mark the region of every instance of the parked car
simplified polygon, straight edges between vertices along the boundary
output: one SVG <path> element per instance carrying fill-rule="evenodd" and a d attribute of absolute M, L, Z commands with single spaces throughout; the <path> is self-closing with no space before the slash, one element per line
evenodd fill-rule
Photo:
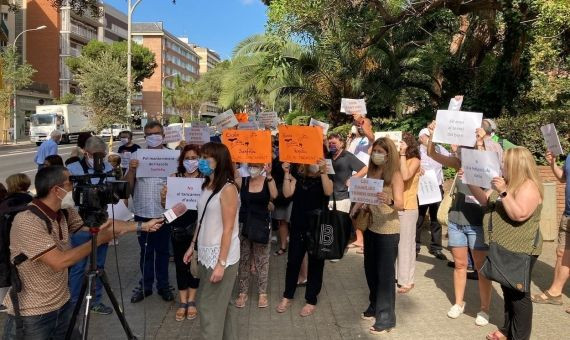
<path fill-rule="evenodd" d="M 113 124 L 111 128 L 106 128 L 100 131 L 101 132 L 97 135 L 104 139 L 108 139 L 109 137 L 113 136 L 113 140 L 119 140 L 119 135 L 121 131 L 131 131 L 131 127 L 129 125 L 123 124 Z"/>

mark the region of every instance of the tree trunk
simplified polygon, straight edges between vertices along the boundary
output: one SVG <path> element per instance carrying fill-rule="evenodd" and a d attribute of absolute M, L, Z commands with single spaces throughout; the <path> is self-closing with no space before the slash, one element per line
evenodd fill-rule
<path fill-rule="evenodd" d="M 457 55 L 465 40 L 466 35 L 470 24 L 470 20 L 467 14 L 459 16 L 460 24 L 459 29 L 457 33 L 453 35 L 452 40 L 450 47 L 450 53 L 453 57 Z"/>

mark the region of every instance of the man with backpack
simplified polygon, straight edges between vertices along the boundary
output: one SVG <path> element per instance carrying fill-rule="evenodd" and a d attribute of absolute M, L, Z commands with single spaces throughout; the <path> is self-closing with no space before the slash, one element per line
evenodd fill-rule
<path fill-rule="evenodd" d="M 5 298 L 4 302 L 8 309 L 8 317 L 4 330 L 4 339 L 63 339 L 69 325 L 73 307 L 70 301 L 70 294 L 68 286 L 68 268 L 90 254 L 92 246 L 89 242 L 71 249 L 69 235 L 83 226 L 83 222 L 74 206 L 72 195 L 73 186 L 69 178 L 69 170 L 60 166 L 42 168 L 35 177 L 35 186 L 38 196 L 11 220 L 4 214 L 1 219 L 0 229 L 0 266 L 6 267 L 6 257 L 12 270 L 0 272 L 0 282 L 4 285 L 7 278 L 11 286 L 9 296 Z M 161 226 L 161 220 L 153 220 L 143 224 L 115 221 L 115 233 L 119 235 L 129 231 L 156 230 Z M 113 237 L 110 219 L 101 227 L 98 238 L 98 244 L 108 243 Z"/>

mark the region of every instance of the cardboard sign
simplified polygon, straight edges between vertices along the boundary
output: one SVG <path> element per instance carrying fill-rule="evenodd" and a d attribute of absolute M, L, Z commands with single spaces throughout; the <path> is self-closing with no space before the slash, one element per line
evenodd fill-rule
<path fill-rule="evenodd" d="M 173 126 L 168 126 L 164 128 L 164 132 L 165 136 L 164 139 L 164 143 L 176 143 L 181 141 L 183 137 L 183 126 L 181 125 L 177 125 Z"/>
<path fill-rule="evenodd" d="M 253 121 L 249 122 L 243 123 L 238 123 L 238 130 L 250 130 L 250 131 L 259 129 L 257 122 Z"/>
<path fill-rule="evenodd" d="M 201 127 L 196 127 L 192 126 L 184 129 L 185 138 L 186 144 L 191 144 L 202 145 L 210 142 L 210 131 L 209 127 L 205 126 Z"/>
<path fill-rule="evenodd" d="M 165 207 L 168 210 L 178 203 L 184 203 L 189 210 L 196 210 L 198 201 L 202 192 L 202 186 L 204 179 L 198 178 L 170 177 L 167 178 L 167 191 Z"/>
<path fill-rule="evenodd" d="M 224 130 L 235 126 L 238 125 L 238 121 L 234 114 L 232 110 L 231 109 L 229 110 L 219 114 L 215 117 L 212 119 L 211 123 L 216 126 L 219 132 L 223 132 Z"/>
<path fill-rule="evenodd" d="M 397 151 L 399 151 L 400 147 L 400 143 L 402 140 L 402 131 L 384 131 L 382 132 L 375 132 L 374 135 L 375 139 L 386 137 L 392 140 L 395 144 Z"/>
<path fill-rule="evenodd" d="M 364 99 L 354 99 L 342 98 L 341 101 L 341 105 L 340 112 L 346 113 L 347 115 L 358 114 L 365 116 L 367 113 L 366 104 Z"/>
<path fill-rule="evenodd" d="M 322 128 L 324 136 L 325 134 L 326 136 L 330 125 L 326 123 L 311 118 L 309 124 L 309 126 L 318 126 Z"/>
<path fill-rule="evenodd" d="M 439 110 L 438 109 L 436 119 L 436 127 L 434 132 L 433 141 L 435 143 L 441 143 L 474 147 L 476 140 L 476 129 L 480 127 L 483 119 L 483 114 L 481 113 L 458 111 Z"/>
<path fill-rule="evenodd" d="M 279 157 L 280 161 L 285 162 L 303 164 L 316 164 L 319 160 L 324 158 L 323 145 L 323 136 L 321 128 L 312 126 L 299 126 L 281 125 L 279 128 Z"/>
<path fill-rule="evenodd" d="M 124 168 L 128 169 L 129 167 L 130 162 L 131 158 L 131 152 L 128 152 L 126 151 L 120 154 L 121 158 L 121 167 Z"/>
<path fill-rule="evenodd" d="M 332 159 L 325 159 L 326 164 L 327 168 L 327 174 L 332 175 L 336 174 L 335 173 L 334 168 L 332 163 Z"/>
<path fill-rule="evenodd" d="M 175 173 L 178 166 L 178 158 L 180 155 L 180 150 L 158 149 L 139 149 L 135 154 L 137 159 L 140 161 L 136 173 L 136 177 L 152 177 L 165 178 L 169 176 L 170 174 Z"/>
<path fill-rule="evenodd" d="M 223 132 L 222 141 L 228 148 L 232 157 L 232 162 L 249 163 L 270 163 L 272 160 L 272 156 L 271 131 L 227 130 Z"/>
<path fill-rule="evenodd" d="M 459 95 L 453 98 L 452 97 L 448 106 L 448 111 L 460 111 L 461 109 L 463 98 L 463 96 Z"/>
<path fill-rule="evenodd" d="M 542 133 L 548 150 L 556 156 L 564 153 L 562 149 L 555 125 L 552 123 L 541 127 L 541 131 Z"/>
<path fill-rule="evenodd" d="M 425 205 L 434 203 L 442 201 L 442 197 L 437 177 L 435 170 L 426 170 L 419 180 L 418 193 L 417 192 L 418 197 L 419 205 Z"/>
<path fill-rule="evenodd" d="M 258 120 L 260 124 L 261 127 L 266 128 L 276 127 L 278 125 L 279 121 L 279 120 L 278 116 L 276 112 L 260 112 L 258 115 Z"/>
<path fill-rule="evenodd" d="M 468 149 L 461 149 L 461 160 L 463 171 L 464 169 L 463 183 L 471 185 L 475 185 L 484 188 L 491 188 L 491 182 L 494 177 L 500 176 L 500 165 L 497 153 L 492 151 L 483 151 Z"/>
<path fill-rule="evenodd" d="M 349 182 L 349 191 L 350 201 L 357 203 L 362 203 L 374 205 L 379 205 L 379 200 L 377 194 L 383 190 L 383 180 L 376 179 L 362 178 L 356 178 L 352 177 Z"/>
<path fill-rule="evenodd" d="M 118 200 L 120 201 L 116 204 L 113 205 L 108 203 L 107 212 L 110 220 L 111 219 L 122 221 L 128 221 L 134 218 L 134 214 L 128 209 L 123 200 Z"/>

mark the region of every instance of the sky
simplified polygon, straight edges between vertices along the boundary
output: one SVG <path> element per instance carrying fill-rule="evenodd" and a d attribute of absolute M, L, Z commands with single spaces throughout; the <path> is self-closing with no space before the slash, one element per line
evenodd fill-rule
<path fill-rule="evenodd" d="M 264 32 L 266 20 L 266 6 L 259 0 L 177 0 L 175 5 L 171 0 L 142 0 L 133 13 L 133 22 L 148 22 L 163 21 L 165 29 L 177 36 L 187 36 L 191 42 L 217 51 L 223 59 L 229 59 L 235 46 L 248 36 Z M 103 0 L 109 4 L 127 14 L 127 0 Z"/>

